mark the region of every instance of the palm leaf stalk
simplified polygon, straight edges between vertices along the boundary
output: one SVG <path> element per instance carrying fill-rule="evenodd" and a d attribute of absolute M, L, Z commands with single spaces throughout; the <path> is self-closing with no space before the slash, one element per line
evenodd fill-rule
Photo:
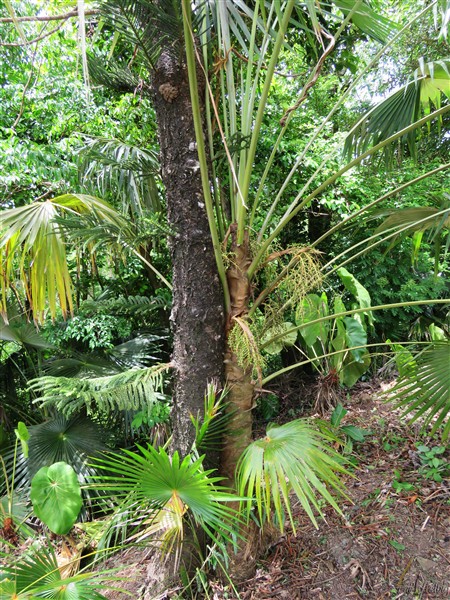
<path fill-rule="evenodd" d="M 374 207 L 379 204 L 401 192 L 411 186 L 421 181 L 450 168 L 450 163 L 446 163 L 430 171 L 427 171 L 421 175 L 395 188 L 384 194 L 364 207 L 351 214 L 342 221 L 329 229 L 321 236 L 311 243 L 312 248 L 317 247 L 325 239 L 349 223 L 349 221 L 353 220 L 369 211 Z"/>
<path fill-rule="evenodd" d="M 332 320 L 337 318 L 381 310 L 387 310 L 409 306 L 416 306 L 432 304 L 441 304 L 445 305 L 450 303 L 450 299 L 432 299 L 428 300 L 420 300 L 379 305 L 374 306 L 357 308 L 328 315 L 309 321 L 307 325 L 311 325 Z M 278 332 L 264 340 L 260 348 L 261 350 L 288 335 L 291 333 L 298 332 L 305 324 L 301 324 L 282 331 Z M 271 381 L 275 377 L 275 373 L 269 376 Z M 284 370 L 278 371 L 276 376 L 280 375 Z M 269 380 L 268 378 L 264 378 L 263 383 Z M 288 371 L 291 367 L 287 367 Z"/>
<path fill-rule="evenodd" d="M 273 202 L 268 211 L 258 235 L 258 241 L 261 241 L 268 226 L 270 224 L 272 215 L 284 191 L 301 164 L 304 160 L 307 153 L 333 116 L 342 105 L 357 86 L 365 75 L 377 64 L 380 59 L 395 42 L 408 32 L 412 24 L 420 19 L 431 9 L 437 5 L 437 1 L 426 7 L 414 17 L 389 40 L 383 39 L 384 46 L 375 54 L 373 59 L 355 76 L 340 97 L 334 104 L 329 113 L 317 127 L 312 134 L 305 147 L 297 159 L 279 190 Z M 278 146 L 284 134 L 284 127 L 280 132 L 268 161 L 255 196 L 255 205 L 257 205 L 264 188 L 265 182 L 277 153 Z M 321 172 L 327 161 L 325 159 L 314 175 L 315 177 Z M 254 215 L 256 214 L 256 208 L 252 213 L 252 217 L 250 221 L 252 227 Z"/>
<path fill-rule="evenodd" d="M 364 249 L 354 254 L 349 258 L 334 266 L 326 275 L 329 275 L 358 257 L 385 242 L 392 239 L 397 239 L 399 235 L 413 231 L 431 229 L 436 229 L 439 225 L 442 218 L 448 220 L 448 209 L 438 210 L 431 207 L 425 207 L 421 209 L 413 209 L 416 213 L 415 217 L 423 217 L 412 220 L 406 216 L 398 213 L 395 220 L 400 223 L 388 228 L 380 226 L 373 235 L 347 249 L 329 261 L 322 269 L 327 269 L 341 258 L 361 246 L 370 243 Z M 369 243 L 378 238 L 377 242 Z M 385 224 L 388 227 L 389 223 Z"/>
<path fill-rule="evenodd" d="M 249 277 L 253 276 L 258 267 L 259 263 L 270 245 L 291 220 L 315 198 L 325 190 L 345 173 L 354 167 L 360 164 L 363 160 L 372 156 L 393 142 L 402 138 L 411 132 L 416 130 L 438 117 L 450 111 L 450 105 L 446 105 L 430 114 L 425 116 L 401 130 L 364 152 L 340 169 L 312 192 L 310 193 L 299 203 L 300 197 L 297 196 L 275 227 L 273 231 L 261 245 L 248 270 Z"/>
<path fill-rule="evenodd" d="M 288 223 L 317 196 L 327 189 L 342 175 L 365 160 L 409 135 L 424 125 L 440 117 L 449 110 L 449 106 L 440 107 L 413 123 L 408 123 L 396 130 L 390 131 L 387 139 L 380 139 L 371 148 L 364 148 L 360 154 L 311 192 L 306 192 L 327 161 L 324 161 L 277 222 L 273 223 L 273 209 L 266 217 L 263 230 L 271 223 L 271 233 L 263 239 L 260 231 L 258 239 L 261 243 L 254 256 L 251 256 L 248 234 L 249 223 L 253 222 L 257 201 L 265 183 L 261 182 L 253 200 L 252 212 L 249 211 L 251 188 L 250 184 L 257 143 L 270 88 L 281 48 L 294 6 L 292 2 L 286 2 L 282 10 L 278 10 L 273 2 L 266 18 L 266 31 L 271 31 L 271 37 L 263 35 L 260 50 L 256 48 L 256 19 L 260 17 L 259 6 L 255 8 L 251 31 L 248 36 L 245 51 L 248 57 L 241 86 L 240 95 L 242 99 L 241 120 L 237 121 L 235 110 L 236 91 L 228 24 L 231 19 L 225 8 L 225 2 L 220 10 L 219 51 L 224 67 L 219 71 L 224 115 L 223 130 L 219 125 L 222 141 L 227 148 L 230 188 L 232 221 L 228 234 L 230 252 L 233 257 L 231 266 L 227 271 L 227 283 L 225 287 L 226 307 L 229 312 L 228 332 L 232 331 L 236 319 L 246 318 L 249 312 L 250 296 L 250 283 L 259 269 L 272 243 Z M 230 404 L 239 406 L 234 415 L 239 415 L 236 421 L 231 423 L 231 429 L 249 430 L 250 420 L 243 416 L 250 412 L 251 401 L 243 399 L 244 395 L 252 396 L 251 375 L 236 364 L 236 357 L 230 348 L 226 356 L 227 377 L 230 387 Z M 192 40 L 192 30 L 189 24 L 191 6 L 186 0 L 183 4 L 184 11 L 186 47 L 190 77 L 195 77 L 196 68 L 195 59 L 200 60 Z M 204 155 L 199 162 L 204 171 L 204 195 L 209 196 L 210 183 L 206 160 Z M 217 244 L 218 230 L 213 218 L 212 202 L 208 199 L 209 221 L 213 237 Z M 194 106 L 197 111 L 197 144 L 203 148 L 203 137 L 200 110 Z M 207 87 L 207 97 L 218 121 L 218 113 L 211 88 Z M 352 3 L 348 8 L 354 8 L 359 18 L 366 9 L 366 5 Z M 303 88 L 304 93 L 319 69 L 319 65 L 310 75 Z M 255 93 L 256 87 L 249 84 L 252 75 L 262 90 L 258 97 Z M 354 13 L 343 5 L 346 24 Z M 235 147 L 230 144 L 234 138 L 248 141 Z M 225 455 L 223 462 L 232 464 L 236 457 Z M 270 63 L 262 69 L 262 61 L 267 52 Z M 238 453 L 250 440 L 243 437 Z M 223 281 L 223 261 L 221 256 L 219 269 Z M 191 86 L 193 104 L 197 86 Z M 284 185 L 276 199 L 277 203 L 286 186 Z M 239 446 L 235 438 L 229 445 Z M 256 57 L 256 69 L 252 66 Z M 294 170 L 288 176 L 288 182 L 293 174 Z M 232 467 L 227 474 L 231 478 Z M 282 131 L 276 140 L 281 140 Z M 295 168 L 301 165 L 302 157 Z"/>

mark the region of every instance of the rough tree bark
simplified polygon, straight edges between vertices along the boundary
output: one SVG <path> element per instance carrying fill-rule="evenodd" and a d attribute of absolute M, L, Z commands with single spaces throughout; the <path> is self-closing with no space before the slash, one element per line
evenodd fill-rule
<path fill-rule="evenodd" d="M 208 382 L 214 380 L 223 381 L 224 325 L 223 294 L 217 271 L 203 198 L 201 179 L 196 147 L 187 69 L 182 58 L 166 48 L 160 55 L 152 80 L 152 86 L 158 125 L 162 179 L 166 189 L 169 225 L 173 231 L 170 242 L 173 271 L 173 304 L 171 320 L 174 337 L 173 361 L 175 373 L 172 417 L 173 433 L 173 448 L 179 450 L 183 456 L 189 452 L 195 435 L 189 415 L 196 415 L 203 410 L 204 393 Z"/>

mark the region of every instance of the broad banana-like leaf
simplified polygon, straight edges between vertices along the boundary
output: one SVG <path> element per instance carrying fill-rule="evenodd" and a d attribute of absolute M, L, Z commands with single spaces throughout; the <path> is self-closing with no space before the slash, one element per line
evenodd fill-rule
<path fill-rule="evenodd" d="M 106 202 L 92 196 L 77 194 L 68 194 L 16 208 L 5 210 L 0 213 L 0 274 L 1 300 L 0 312 L 7 323 L 7 297 L 9 288 L 19 278 L 24 288 L 35 322 L 43 322 L 47 306 L 53 319 L 56 315 L 58 304 L 64 316 L 73 311 L 72 296 L 72 285 L 67 260 L 64 233 L 54 219 L 67 214 L 78 214 L 89 213 L 97 215 L 100 219 L 118 224 L 123 223 L 122 217 Z"/>

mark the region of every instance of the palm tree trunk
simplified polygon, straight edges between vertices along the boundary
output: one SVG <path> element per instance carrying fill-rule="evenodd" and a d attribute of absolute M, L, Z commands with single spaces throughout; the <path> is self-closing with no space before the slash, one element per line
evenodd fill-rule
<path fill-rule="evenodd" d="M 195 139 L 195 135 L 186 65 L 181 57 L 166 49 L 161 53 L 152 80 L 152 85 L 159 132 L 161 168 L 162 178 L 166 191 L 169 224 L 173 232 L 170 241 L 170 247 L 173 266 L 173 303 L 171 321 L 174 338 L 173 362 L 175 370 L 174 391 L 174 402 L 172 414 L 173 434 L 173 447 L 184 455 L 189 452 L 194 438 L 194 430 L 189 416 L 203 412 L 203 404 L 207 383 L 213 380 L 223 381 L 224 325 L 223 294 L 219 280 L 204 203 Z"/>
<path fill-rule="evenodd" d="M 221 459 L 221 473 L 226 479 L 227 486 L 234 487 L 235 472 L 237 463 L 241 454 L 251 441 L 252 433 L 252 413 L 254 393 L 254 385 L 251 380 L 251 370 L 243 368 L 238 362 L 238 358 L 227 343 L 225 357 L 225 380 L 228 388 L 227 403 L 227 411 L 229 415 Z M 251 255 L 248 235 L 247 233 L 242 244 L 237 245 L 237 228 L 234 223 L 230 228 L 231 242 L 230 260 L 232 264 L 227 271 L 227 277 L 230 294 L 231 309 L 227 322 L 227 338 L 233 327 L 238 326 L 232 318 L 236 317 L 243 317 L 247 314 L 251 291 L 251 286 L 247 276 L 247 271 L 251 261 Z"/>

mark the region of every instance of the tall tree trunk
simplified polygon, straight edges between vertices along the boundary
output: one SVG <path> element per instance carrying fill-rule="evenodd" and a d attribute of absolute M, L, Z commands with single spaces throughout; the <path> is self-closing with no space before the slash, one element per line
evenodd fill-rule
<path fill-rule="evenodd" d="M 173 264 L 173 305 L 171 318 L 174 341 L 173 359 L 175 371 L 174 390 L 174 402 L 172 414 L 173 434 L 173 447 L 184 455 L 189 452 L 195 435 L 189 415 L 196 415 L 202 412 L 207 383 L 213 380 L 223 381 L 224 325 L 223 294 L 218 275 L 205 208 L 196 145 L 187 71 L 184 61 L 167 48 L 161 54 L 152 79 L 152 85 L 159 132 L 161 170 L 166 192 L 169 225 L 173 231 L 170 242 L 171 255 Z"/>

